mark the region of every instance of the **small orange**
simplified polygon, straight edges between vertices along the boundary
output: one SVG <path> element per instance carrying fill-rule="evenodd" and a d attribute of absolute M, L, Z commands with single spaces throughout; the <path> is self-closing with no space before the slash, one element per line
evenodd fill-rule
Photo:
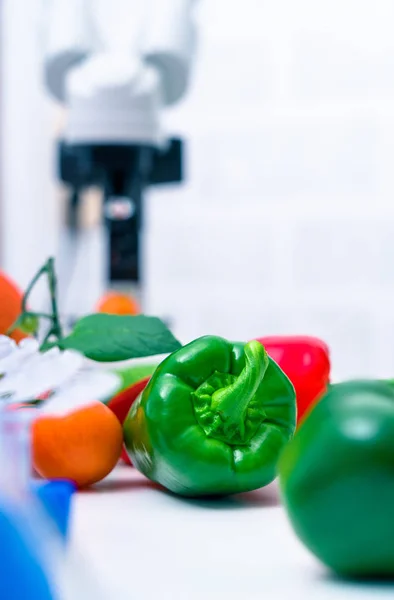
<path fill-rule="evenodd" d="M 66 479 L 72 481 L 80 488 L 91 485 L 101 480 L 111 472 L 116 465 L 122 452 L 123 438 L 122 426 L 117 418 L 107 406 L 98 400 L 87 405 L 76 408 L 64 414 L 42 414 L 34 422 L 32 428 L 32 442 L 33 464 L 35 469 L 42 477 L 50 479 Z"/>
<path fill-rule="evenodd" d="M 21 314 L 23 294 L 10 278 L 0 271 L 0 335 L 4 335 L 7 331 L 15 322 Z M 9 337 L 13 338 L 17 343 L 28 336 L 19 330 L 15 330 Z"/>
<path fill-rule="evenodd" d="M 118 315 L 135 315 L 140 314 L 141 310 L 136 300 L 129 295 L 113 291 L 105 294 L 98 303 L 96 308 L 97 312 Z"/>

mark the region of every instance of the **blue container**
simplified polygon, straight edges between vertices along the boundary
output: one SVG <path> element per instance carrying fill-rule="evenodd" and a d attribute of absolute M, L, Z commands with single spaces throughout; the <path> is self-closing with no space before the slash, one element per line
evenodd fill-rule
<path fill-rule="evenodd" d="M 75 486 L 72 482 L 65 480 L 55 480 L 51 481 L 35 481 L 32 483 L 33 491 L 57 526 L 64 540 L 66 540 L 68 535 L 72 500 L 73 495 L 76 490 Z"/>
<path fill-rule="evenodd" d="M 0 597 L 9 600 L 55 600 L 55 595 L 53 586 L 42 559 L 41 553 L 34 538 L 30 535 L 28 526 L 21 511 L 0 498 L 0 576 L 1 588 Z"/>

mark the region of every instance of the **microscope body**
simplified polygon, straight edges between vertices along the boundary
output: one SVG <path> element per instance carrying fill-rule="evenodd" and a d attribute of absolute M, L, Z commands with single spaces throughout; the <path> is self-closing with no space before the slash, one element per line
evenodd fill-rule
<path fill-rule="evenodd" d="M 46 15 L 46 33 L 45 80 L 48 92 L 66 107 L 66 122 L 62 140 L 58 143 L 58 176 L 70 189 L 68 225 L 75 227 L 78 204 L 85 189 L 93 185 L 102 188 L 104 203 L 103 217 L 109 231 L 110 259 L 109 280 L 139 283 L 141 276 L 141 235 L 143 219 L 144 192 L 149 185 L 181 182 L 184 178 L 184 140 L 167 136 L 162 126 L 163 111 L 183 98 L 187 91 L 195 53 L 196 37 L 192 11 L 195 0 L 51 0 Z"/>

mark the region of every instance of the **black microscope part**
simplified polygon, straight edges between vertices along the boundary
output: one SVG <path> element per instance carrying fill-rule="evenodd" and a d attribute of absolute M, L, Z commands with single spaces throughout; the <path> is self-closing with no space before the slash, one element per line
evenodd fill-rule
<path fill-rule="evenodd" d="M 68 206 L 68 225 L 76 228 L 78 207 L 81 195 L 86 188 L 94 185 L 102 188 L 104 196 L 104 221 L 108 229 L 110 248 L 110 281 L 139 282 L 141 277 L 140 266 L 140 238 L 143 221 L 143 200 L 144 192 L 148 186 L 179 183 L 184 182 L 184 140 L 175 137 L 162 149 L 147 145 L 107 144 L 69 144 L 60 140 L 58 150 L 58 178 L 71 188 Z M 133 210 L 124 218 L 114 218 L 106 208 L 111 203 L 116 203 L 117 199 L 123 201 L 128 199 Z"/>

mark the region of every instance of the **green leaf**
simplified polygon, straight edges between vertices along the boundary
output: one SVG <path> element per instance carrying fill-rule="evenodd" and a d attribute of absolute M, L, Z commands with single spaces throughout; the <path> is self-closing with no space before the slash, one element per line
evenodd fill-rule
<path fill-rule="evenodd" d="M 90 359 L 101 362 L 111 362 L 170 353 L 180 348 L 181 344 L 172 334 L 160 319 L 143 315 L 133 316 L 121 316 L 105 314 L 95 314 L 82 318 L 69 336 L 54 343 L 61 349 L 72 349 L 80 352 Z"/>

